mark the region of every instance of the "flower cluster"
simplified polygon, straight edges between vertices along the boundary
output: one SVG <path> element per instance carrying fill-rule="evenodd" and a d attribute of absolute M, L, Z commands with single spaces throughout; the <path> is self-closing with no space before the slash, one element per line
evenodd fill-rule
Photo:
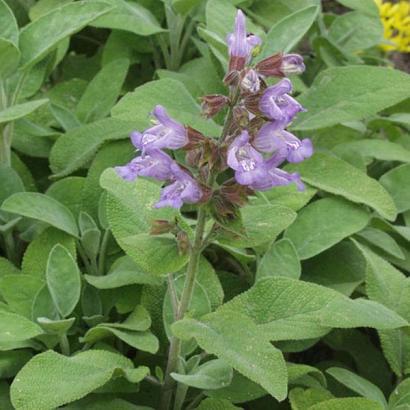
<path fill-rule="evenodd" d="M 198 184 L 192 176 L 181 168 L 163 149 L 169 149 L 174 150 L 184 147 L 188 142 L 188 136 L 187 129 L 181 124 L 169 117 L 164 107 L 158 105 L 154 108 L 153 115 L 156 120 L 155 126 L 146 129 L 143 133 L 135 132 L 131 133 L 131 141 L 136 148 L 141 151 L 141 155 L 133 160 L 125 166 L 116 167 L 117 173 L 123 178 L 127 180 L 134 180 L 139 176 L 151 177 L 163 181 L 172 182 L 162 190 L 160 199 L 155 207 L 169 207 L 179 208 L 185 203 L 196 203 L 200 201 L 202 196 L 202 192 Z"/>
<path fill-rule="evenodd" d="M 152 113 L 155 118 L 155 124 L 143 132 L 133 132 L 130 140 L 141 154 L 125 166 L 116 167 L 117 173 L 126 180 L 133 180 L 139 176 L 149 177 L 169 182 L 162 190 L 160 199 L 156 207 L 169 206 L 179 208 L 185 203 L 197 203 L 213 197 L 213 201 L 224 206 L 213 206 L 222 212 L 241 205 L 252 190 L 267 190 L 273 187 L 295 183 L 299 190 L 305 189 L 298 173 L 289 173 L 278 167 L 285 162 L 300 162 L 312 155 L 313 149 L 310 139 L 301 140 L 286 129 L 303 107 L 291 96 L 292 84 L 286 75 L 302 73 L 305 68 L 302 57 L 295 54 L 275 54 L 251 66 L 254 49 L 261 44 L 260 37 L 247 33 L 244 13 L 237 11 L 234 32 L 227 37 L 229 53 L 229 66 L 225 81 L 229 88 L 229 96 L 219 95 L 209 95 L 202 98 L 203 114 L 209 118 L 228 107 L 229 111 L 225 121 L 224 130 L 220 139 L 207 138 L 198 131 L 183 125 L 171 118 L 162 106 L 156 106 Z M 178 164 L 165 150 L 176 150 L 182 148 L 187 152 L 186 163 L 193 171 L 196 177 L 184 166 Z M 218 174 L 230 168 L 234 173 L 234 179 L 225 180 L 218 188 L 213 186 Z M 280 81 L 268 87 L 267 77 L 279 77 Z"/>
<path fill-rule="evenodd" d="M 304 71 L 303 57 L 293 54 L 286 55 L 277 54 L 261 61 L 254 67 L 246 67 L 251 58 L 252 47 L 261 42 L 255 35 L 246 35 L 245 22 L 245 16 L 239 10 L 235 22 L 235 32 L 228 36 L 228 41 L 230 57 L 230 71 L 227 76 L 228 82 L 236 81 L 241 91 L 238 101 L 239 105 L 243 104 L 246 111 L 242 110 L 241 115 L 242 120 L 247 116 L 249 130 L 243 129 L 230 145 L 228 149 L 227 163 L 235 172 L 235 179 L 240 185 L 245 185 L 254 190 L 266 190 L 275 186 L 296 183 L 299 189 L 303 189 L 303 185 L 297 173 L 290 174 L 278 168 L 285 160 L 292 162 L 299 162 L 311 156 L 313 152 L 312 142 L 308 139 L 300 140 L 285 129 L 298 113 L 305 110 L 290 94 L 293 88 L 291 82 L 288 78 L 284 78 L 272 86 L 267 86 L 265 81 L 266 77 L 283 77 L 292 73 L 300 73 Z M 270 157 L 263 157 L 266 152 Z M 259 124 L 256 128 L 251 124 Z"/>

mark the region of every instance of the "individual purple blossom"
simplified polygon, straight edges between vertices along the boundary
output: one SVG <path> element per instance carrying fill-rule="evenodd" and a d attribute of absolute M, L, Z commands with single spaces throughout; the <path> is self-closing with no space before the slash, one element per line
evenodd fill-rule
<path fill-rule="evenodd" d="M 235 172 L 235 179 L 239 184 L 248 186 L 253 189 L 264 189 L 266 184 L 269 184 L 268 173 L 263 156 L 249 143 L 249 135 L 247 131 L 243 131 L 240 135 L 236 137 L 228 149 L 227 163 Z"/>
<path fill-rule="evenodd" d="M 278 151 L 265 161 L 265 168 L 267 173 L 267 177 L 259 180 L 255 182 L 251 188 L 255 190 L 261 191 L 265 191 L 272 188 L 276 186 L 282 186 L 289 185 L 295 183 L 299 191 L 303 191 L 305 187 L 301 179 L 299 174 L 295 172 L 291 174 L 277 167 L 282 163 L 284 159 L 282 152 Z"/>
<path fill-rule="evenodd" d="M 156 123 L 154 126 L 147 129 L 142 133 L 138 132 L 134 132 L 131 134 L 131 138 L 133 145 L 144 153 L 148 153 L 153 150 L 164 149 L 178 149 L 186 145 L 188 142 L 187 130 L 184 126 L 171 118 L 163 106 L 157 105 L 154 109 L 152 114 L 156 119 Z"/>
<path fill-rule="evenodd" d="M 245 16 L 241 10 L 238 10 L 235 20 L 234 32 L 227 36 L 227 43 L 228 45 L 230 58 L 229 71 L 236 70 L 242 70 L 247 62 L 250 58 L 253 48 L 261 43 L 261 39 L 255 35 L 248 35 L 246 28 L 246 20 Z"/>
<path fill-rule="evenodd" d="M 175 163 L 171 164 L 172 179 L 172 183 L 161 190 L 160 200 L 156 203 L 155 207 L 158 208 L 166 207 L 181 208 L 184 203 L 194 204 L 200 201 L 203 195 L 203 193 L 198 184 L 188 173 L 184 171 Z"/>
<path fill-rule="evenodd" d="M 115 167 L 117 174 L 124 179 L 129 181 L 133 181 L 139 176 L 151 177 L 160 180 L 166 180 L 170 179 L 172 175 L 171 168 L 173 161 L 171 157 L 159 150 L 154 150 L 149 153 L 135 158 L 124 166 L 119 166 Z"/>
<path fill-rule="evenodd" d="M 274 122 L 265 124 L 259 131 L 253 141 L 253 145 L 260 151 L 265 152 L 282 152 L 289 162 L 300 162 L 307 158 L 311 157 L 313 153 L 313 146 L 311 140 L 308 138 L 301 140 L 291 133 L 283 129 L 279 123 Z"/>
<path fill-rule="evenodd" d="M 261 113 L 271 120 L 277 121 L 284 127 L 291 122 L 297 113 L 304 110 L 303 108 L 295 99 L 288 95 L 292 90 L 292 85 L 290 79 L 284 78 L 276 84 L 267 88 L 260 99 L 259 106 Z"/>

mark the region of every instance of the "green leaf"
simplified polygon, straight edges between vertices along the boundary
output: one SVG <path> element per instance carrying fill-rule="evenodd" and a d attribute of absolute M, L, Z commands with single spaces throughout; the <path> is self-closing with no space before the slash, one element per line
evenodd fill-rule
<path fill-rule="evenodd" d="M 368 66 L 351 66 L 347 67 L 335 67 L 322 71 L 315 79 L 310 89 L 299 97 L 300 102 L 308 111 L 300 114 L 291 128 L 297 130 L 308 130 L 322 128 L 341 123 L 365 118 L 393 105 L 405 99 L 410 93 L 410 76 L 400 71 L 382 67 Z"/>
<path fill-rule="evenodd" d="M 4 165 L 0 165 L 0 205 L 6 199 L 14 193 L 21 192 L 25 190 L 23 183 L 20 178 L 18 174 L 12 167 Z"/>
<path fill-rule="evenodd" d="M 90 3 L 90 2 L 81 1 L 65 5 L 56 9 L 24 27 L 20 34 L 20 48 L 22 55 L 22 69 L 26 69 L 39 61 L 43 58 L 51 51 L 57 47 L 61 40 L 79 31 L 97 18 L 110 11 L 112 7 L 103 2 Z"/>
<path fill-rule="evenodd" d="M 394 389 L 389 398 L 389 408 L 393 410 L 406 410 L 410 404 L 410 377 L 404 380 Z"/>
<path fill-rule="evenodd" d="M 410 297 L 410 279 L 382 258 L 361 245 L 358 245 L 364 256 L 368 264 L 367 268 L 366 291 L 369 298 L 380 303 L 396 312 L 406 319 L 410 319 L 410 307 L 407 302 Z M 410 371 L 410 332 L 406 329 L 399 329 L 380 332 L 380 336 L 384 353 L 393 371 L 399 376 Z"/>
<path fill-rule="evenodd" d="M 133 331 L 123 329 L 119 329 L 108 324 L 101 324 L 88 330 L 84 337 L 80 340 L 86 343 L 94 343 L 102 339 L 109 337 L 113 335 L 136 349 L 154 354 L 158 351 L 159 345 L 158 339 L 150 332 L 146 331 L 145 332 Z"/>
<path fill-rule="evenodd" d="M 174 334 L 178 337 L 186 340 L 194 337 L 201 348 L 208 353 L 216 355 L 239 372 L 261 386 L 274 397 L 279 400 L 285 399 L 287 392 L 287 374 L 285 362 L 280 351 L 271 345 L 265 333 L 246 316 L 232 311 L 208 315 L 200 320 L 186 319 L 175 323 L 172 327 Z"/>
<path fill-rule="evenodd" d="M 202 0 L 172 0 L 172 7 L 179 13 L 185 15 L 183 14 L 188 14 L 193 8 L 200 4 Z"/>
<path fill-rule="evenodd" d="M 282 239 L 272 244 L 263 256 L 258 265 L 256 275 L 257 279 L 269 276 L 284 276 L 299 279 L 301 272 L 301 266 L 297 252 L 292 242 L 288 239 Z"/>
<path fill-rule="evenodd" d="M 107 118 L 71 130 L 59 138 L 52 148 L 50 156 L 50 165 L 55 177 L 62 177 L 70 174 L 85 165 L 93 156 L 104 142 L 114 140 L 123 139 L 127 138 L 130 132 L 135 128 L 133 122 L 110 118 Z"/>
<path fill-rule="evenodd" d="M 80 272 L 76 262 L 69 251 L 61 245 L 57 243 L 51 251 L 48 260 L 46 274 L 47 285 L 55 305 L 58 311 L 63 318 L 65 318 L 72 313 L 80 298 L 81 292 L 81 281 Z"/>
<path fill-rule="evenodd" d="M 314 388 L 303 389 L 298 387 L 291 390 L 289 396 L 289 400 L 293 409 L 297 410 L 301 410 L 310 409 L 314 405 L 321 402 L 328 400 L 334 397 L 330 392 L 324 389 Z"/>
<path fill-rule="evenodd" d="M 16 46 L 10 41 L 4 38 L 0 38 L 0 54 L 2 58 L 0 62 L 0 77 L 5 78 L 9 76 L 14 73 L 18 66 L 20 58 L 20 52 Z"/>
<path fill-rule="evenodd" d="M 114 7 L 110 12 L 92 22 L 91 26 L 113 29 L 125 30 L 141 36 L 147 36 L 165 31 L 159 24 L 154 15 L 146 8 L 136 2 L 124 0 L 105 0 L 105 2 Z M 99 3 L 99 0 L 90 0 L 89 3 Z"/>
<path fill-rule="evenodd" d="M 70 251 L 71 254 L 75 259 L 76 255 L 76 246 L 74 238 L 68 234 L 60 230 L 50 227 L 45 230 L 30 243 L 24 255 L 22 263 L 22 273 L 32 276 L 38 277 L 45 281 L 45 274 L 49 255 L 52 249 L 56 244 L 60 244 Z"/>
<path fill-rule="evenodd" d="M 22 192 L 20 193 L 16 193 L 4 201 L 1 207 L 2 210 L 10 212 L 45 222 L 74 236 L 78 236 L 78 229 L 74 218 L 70 210 L 54 199 L 43 194 L 27 192 Z"/>
<path fill-rule="evenodd" d="M 87 395 L 105 384 L 114 377 L 132 375 L 136 383 L 149 373 L 148 368 L 142 367 L 133 370 L 133 364 L 129 359 L 116 353 L 100 350 L 90 350 L 71 357 L 67 357 L 52 351 L 48 351 L 37 355 L 24 366 L 13 382 L 11 388 L 11 399 L 14 406 L 19 409 L 24 410 L 40 409 L 50 410 L 79 399 Z"/>
<path fill-rule="evenodd" d="M 333 21 L 329 29 L 329 38 L 342 47 L 345 52 L 354 54 L 379 44 L 383 41 L 383 25 L 378 15 L 367 15 L 357 11 L 353 11 L 336 17 Z"/>
<path fill-rule="evenodd" d="M 265 205 L 249 205 L 241 208 L 240 212 L 241 220 L 225 225 L 225 230 L 218 239 L 222 243 L 232 246 L 243 248 L 257 246 L 257 245 L 272 241 L 295 220 L 296 214 L 293 210 L 284 206 L 277 204 Z"/>
<path fill-rule="evenodd" d="M 208 398 L 204 400 L 203 400 L 196 409 L 197 410 L 239 410 L 240 408 L 232 404 L 227 400 L 222 400 L 216 399 Z"/>
<path fill-rule="evenodd" d="M 192 372 L 188 374 L 171 373 L 171 375 L 175 380 L 188 386 L 200 389 L 219 389 L 229 385 L 232 379 L 233 373 L 232 367 L 228 365 L 223 361 L 219 359 L 215 359 L 207 362 L 200 366 Z"/>
<path fill-rule="evenodd" d="M 51 197 L 58 201 L 69 209 L 77 220 L 81 209 L 81 193 L 84 188 L 85 178 L 77 176 L 73 176 L 58 180 L 49 186 L 46 192 L 46 195 Z"/>
<path fill-rule="evenodd" d="M 404 164 L 391 170 L 383 175 L 380 179 L 380 182 L 392 196 L 399 212 L 404 212 L 410 209 L 410 193 L 408 188 L 408 184 L 410 176 L 410 164 Z"/>
<path fill-rule="evenodd" d="M 0 124 L 10 122 L 23 117 L 29 114 L 45 104 L 48 103 L 48 99 L 40 99 L 38 100 L 32 101 L 12 106 L 0 112 Z"/>
<path fill-rule="evenodd" d="M 233 403 L 241 403 L 251 401 L 267 395 L 269 393 L 258 384 L 252 381 L 241 374 L 235 371 L 234 370 L 233 377 L 231 383 L 227 386 L 223 388 L 216 390 L 209 390 L 204 393 L 208 396 L 217 399 L 228 400 Z"/>
<path fill-rule="evenodd" d="M 6 274 L 0 278 L 0 294 L 14 312 L 26 317 L 31 318 L 32 306 L 35 296 L 44 283 L 39 278 L 29 275 L 24 275 L 19 273 L 17 274 Z"/>
<path fill-rule="evenodd" d="M 47 333 L 59 336 L 66 334 L 75 322 L 75 318 L 71 318 L 59 320 L 53 320 L 46 317 L 37 317 L 37 321 L 40 325 Z"/>
<path fill-rule="evenodd" d="M 300 258 L 307 259 L 320 253 L 341 241 L 345 238 L 361 230 L 368 224 L 369 218 L 369 214 L 361 207 L 345 200 L 341 198 L 332 197 L 326 198 L 313 202 L 301 210 L 295 222 L 286 231 L 285 236 L 292 241 Z"/>
<path fill-rule="evenodd" d="M 154 205 L 159 199 L 160 186 L 151 181 L 140 178 L 131 183 L 123 180 L 115 174 L 114 170 L 105 170 L 101 177 L 101 184 L 110 194 L 107 199 L 107 215 L 113 235 L 124 250 L 143 271 L 152 274 L 160 275 L 180 270 L 187 262 L 188 255 L 180 254 L 175 239 L 170 236 L 152 236 L 148 234 L 153 220 L 167 220 L 176 216 L 178 212 L 172 208 L 155 209 Z"/>
<path fill-rule="evenodd" d="M 129 60 L 125 59 L 119 59 L 111 62 L 103 66 L 103 67 L 91 81 L 88 85 L 77 106 L 76 113 L 79 120 L 86 123 L 90 123 L 103 118 L 108 115 L 112 107 L 115 103 L 121 91 L 129 66 Z"/>
<path fill-rule="evenodd" d="M 63 6 L 73 1 L 74 0 L 40 0 L 32 6 L 29 11 L 29 16 L 31 21 L 34 21 L 47 14 L 55 9 Z"/>
<path fill-rule="evenodd" d="M 163 105 L 172 117 L 181 122 L 189 125 L 210 136 L 218 136 L 221 128 L 212 121 L 201 118 L 201 112 L 200 107 L 186 89 L 181 82 L 170 79 L 164 79 L 156 81 L 151 81 L 135 89 L 135 91 L 127 94 L 112 108 L 112 117 L 125 121 L 132 121 L 136 129 L 145 129 L 149 124 L 149 115 L 157 104 Z"/>
<path fill-rule="evenodd" d="M 358 237 L 365 240 L 366 242 L 387 253 L 399 259 L 405 259 L 405 255 L 396 241 L 387 233 L 379 229 L 368 227 L 356 234 Z"/>
<path fill-rule="evenodd" d="M 318 285 L 284 277 L 277 276 L 260 280 L 248 291 L 236 297 L 206 317 L 210 317 L 229 312 L 250 317 L 265 333 L 271 341 L 288 340 L 300 340 L 323 336 L 332 328 L 372 327 L 381 329 L 403 327 L 408 322 L 391 310 L 378 303 L 361 299 L 353 300 L 331 289 Z"/>
<path fill-rule="evenodd" d="M 303 280 L 325 286 L 331 288 L 348 296 L 352 294 L 355 289 L 364 281 L 366 274 L 366 263 L 364 257 L 352 241 L 343 241 L 317 256 L 304 262 L 304 267 L 302 277 Z"/>
<path fill-rule="evenodd" d="M 42 329 L 36 324 L 24 317 L 17 314 L 0 310 L 0 343 L 4 343 L 17 342 L 24 341 L 38 336 L 43 333 Z"/>
<path fill-rule="evenodd" d="M 377 211 L 380 215 L 389 220 L 395 220 L 397 213 L 396 207 L 393 200 L 385 189 L 378 182 L 348 163 L 331 155 L 320 152 L 315 154 L 312 158 L 299 164 L 287 167 L 287 169 L 300 172 L 303 180 L 315 187 L 334 194 L 343 196 L 351 201 L 367 205 Z"/>
<path fill-rule="evenodd" d="M 319 7 L 315 6 L 308 6 L 287 16 L 274 25 L 269 31 L 264 42 L 261 55 L 257 57 L 257 61 L 258 61 L 275 53 L 280 52 L 286 53 L 292 50 L 302 38 L 312 25 L 318 15 Z"/>
<path fill-rule="evenodd" d="M 141 269 L 129 256 L 124 256 L 115 261 L 107 275 L 102 276 L 86 275 L 84 276 L 87 282 L 99 289 L 112 289 L 135 284 L 146 284 L 154 286 L 162 284 L 162 280 L 158 276 L 147 273 L 141 270 Z"/>
<path fill-rule="evenodd" d="M 380 403 L 382 407 L 387 408 L 387 402 L 382 391 L 375 385 L 367 380 L 348 370 L 343 368 L 332 367 L 326 370 L 326 373 L 330 374 L 333 377 L 339 382 L 355 392 L 366 398 L 374 401 Z"/>
<path fill-rule="evenodd" d="M 372 0 L 337 0 L 339 3 L 349 8 L 363 12 L 363 13 L 378 17 L 379 16 L 379 12 L 375 2 Z"/>
<path fill-rule="evenodd" d="M 352 409 L 357 410 L 383 410 L 383 406 L 378 403 L 374 401 L 362 398 L 339 398 L 335 399 L 327 400 L 309 407 L 309 410 L 348 410 Z"/>
<path fill-rule="evenodd" d="M 16 20 L 12 11 L 8 5 L 4 0 L 0 0 L 0 37 L 4 39 L 8 40 L 12 43 L 17 47 L 18 45 L 19 29 Z M 4 57 L 2 54 L 2 58 Z"/>
<path fill-rule="evenodd" d="M 398 144 L 386 140 L 368 139 L 364 139 L 356 141 L 340 144 L 335 147 L 333 151 L 338 154 L 351 153 L 355 152 L 365 157 L 385 161 L 397 161 L 406 163 L 410 163 L 410 151 Z"/>

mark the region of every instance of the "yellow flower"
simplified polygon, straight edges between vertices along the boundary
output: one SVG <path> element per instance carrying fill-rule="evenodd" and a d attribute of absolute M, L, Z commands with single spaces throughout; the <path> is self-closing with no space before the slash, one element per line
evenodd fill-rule
<path fill-rule="evenodd" d="M 410 52 L 410 4 L 409 0 L 401 0 L 396 3 L 388 2 L 384 2 L 381 0 L 375 0 L 378 7 L 380 16 L 384 29 L 384 38 L 386 39 L 386 43 L 381 44 L 381 48 L 386 51 L 391 51 Z"/>

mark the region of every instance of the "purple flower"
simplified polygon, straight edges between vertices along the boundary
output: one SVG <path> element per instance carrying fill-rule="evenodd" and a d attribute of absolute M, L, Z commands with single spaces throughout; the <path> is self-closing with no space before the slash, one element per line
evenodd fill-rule
<path fill-rule="evenodd" d="M 285 78 L 276 84 L 267 88 L 261 98 L 259 104 L 259 109 L 265 116 L 271 120 L 274 120 L 282 124 L 283 127 L 290 123 L 298 112 L 304 111 L 303 107 L 294 99 L 288 95 L 292 90 L 292 85 L 289 79 Z"/>
<path fill-rule="evenodd" d="M 177 149 L 182 147 L 188 143 L 188 140 L 186 128 L 181 124 L 169 117 L 164 107 L 158 105 L 153 109 L 153 114 L 157 120 L 157 124 L 147 129 L 143 133 L 135 132 L 131 133 L 131 139 L 134 146 L 144 152 L 148 153 L 153 150 L 168 148 L 166 149 Z"/>
<path fill-rule="evenodd" d="M 117 174 L 125 180 L 133 181 L 139 176 L 151 177 L 160 180 L 166 180 L 172 177 L 171 168 L 173 162 L 172 158 L 163 152 L 158 150 L 153 150 L 148 154 L 135 158 L 130 162 L 124 166 L 115 167 Z"/>
<path fill-rule="evenodd" d="M 238 10 L 235 21 L 234 32 L 227 36 L 227 42 L 229 50 L 230 58 L 229 71 L 243 69 L 247 61 L 249 61 L 253 48 L 261 43 L 261 39 L 257 36 L 253 35 L 248 35 L 246 29 L 246 20 L 245 16 L 241 10 Z"/>
<path fill-rule="evenodd" d="M 243 131 L 233 142 L 228 149 L 227 163 L 235 172 L 235 179 L 239 184 L 248 186 L 254 189 L 263 189 L 267 183 L 269 185 L 269 178 L 263 156 L 259 152 L 255 150 L 249 142 L 249 135 L 247 131 Z"/>
<path fill-rule="evenodd" d="M 196 203 L 200 201 L 203 194 L 198 184 L 189 174 L 184 171 L 175 163 L 171 164 L 172 178 L 172 183 L 161 190 L 160 200 L 156 203 L 155 207 L 158 208 L 166 207 L 181 208 L 184 203 Z"/>
<path fill-rule="evenodd" d="M 278 186 L 285 186 L 290 184 L 295 183 L 299 191 L 304 191 L 305 187 L 302 181 L 301 182 L 300 174 L 296 173 L 289 173 L 279 168 L 273 167 L 268 171 L 271 178 L 271 187 Z"/>
<path fill-rule="evenodd" d="M 284 54 L 282 60 L 282 64 L 281 68 L 284 75 L 299 74 L 303 73 L 305 70 L 305 65 L 303 61 L 303 57 L 297 54 Z"/>
<path fill-rule="evenodd" d="M 301 140 L 291 133 L 283 129 L 280 124 L 275 122 L 271 123 L 268 123 L 261 127 L 252 144 L 259 150 L 263 152 L 281 152 L 284 158 L 285 158 L 290 162 L 300 162 L 307 158 L 311 157 L 313 153 L 313 146 L 311 140 L 306 138 L 301 141 Z"/>

